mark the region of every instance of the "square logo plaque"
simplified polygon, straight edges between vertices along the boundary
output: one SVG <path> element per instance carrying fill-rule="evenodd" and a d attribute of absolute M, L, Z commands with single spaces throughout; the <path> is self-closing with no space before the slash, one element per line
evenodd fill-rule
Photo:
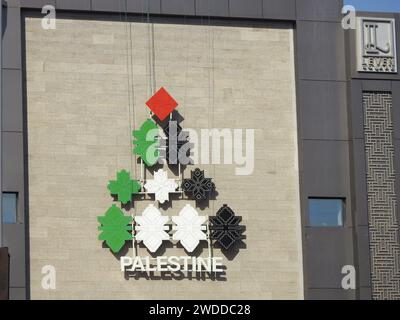
<path fill-rule="evenodd" d="M 358 72 L 385 73 L 397 73 L 397 57 L 396 48 L 395 25 L 395 19 L 389 19 L 358 17 L 357 36 L 357 52 L 358 56 L 357 63 Z"/>

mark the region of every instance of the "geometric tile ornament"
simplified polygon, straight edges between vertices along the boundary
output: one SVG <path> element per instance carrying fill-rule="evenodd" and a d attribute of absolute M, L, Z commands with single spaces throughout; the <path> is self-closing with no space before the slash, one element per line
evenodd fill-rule
<path fill-rule="evenodd" d="M 197 211 L 189 204 L 188 204 L 180 211 L 179 216 L 172 216 L 172 221 L 176 224 L 172 229 L 177 231 L 173 235 L 173 240 L 179 240 L 183 247 L 190 253 L 194 251 L 199 244 L 201 240 L 207 240 L 207 236 L 204 232 L 206 229 L 205 223 L 207 219 L 205 216 L 199 216 Z"/>
<path fill-rule="evenodd" d="M 394 154 L 395 150 L 393 140 L 392 101 L 392 93 L 378 92 L 363 92 L 364 116 L 364 130 L 367 170 L 367 184 L 369 227 L 369 246 L 371 258 L 371 272 L 372 298 L 377 300 L 400 299 L 400 241 L 399 222 L 397 214 L 397 202 L 395 186 L 396 176 L 394 164 L 395 158 Z"/>
<path fill-rule="evenodd" d="M 211 178 L 204 178 L 204 171 L 197 168 L 191 172 L 191 179 L 184 179 L 182 185 L 182 189 L 187 193 L 191 194 L 195 200 L 206 200 L 215 189 L 215 184 L 213 183 Z"/>
<path fill-rule="evenodd" d="M 240 216 L 236 216 L 232 209 L 225 204 L 218 211 L 215 217 L 210 217 L 210 223 L 211 239 L 216 240 L 223 249 L 229 250 L 235 242 L 244 238 L 242 234 L 245 230 L 244 226 L 239 225 L 242 219 Z"/>
<path fill-rule="evenodd" d="M 99 240 L 105 241 L 109 248 L 115 253 L 119 252 L 124 245 L 126 241 L 130 240 L 134 237 L 132 235 L 129 231 L 133 230 L 130 224 L 133 219 L 129 216 L 124 216 L 123 212 L 115 205 L 112 205 L 112 207 L 108 209 L 104 216 L 99 216 L 97 219 L 101 226 L 99 226 L 97 230 L 102 231 L 98 237 Z"/>
<path fill-rule="evenodd" d="M 141 216 L 138 216 L 134 218 L 136 224 L 135 229 L 137 233 L 135 237 L 137 241 L 143 241 L 144 245 L 147 247 L 150 252 L 155 253 L 161 245 L 163 240 L 170 240 L 170 237 L 166 231 L 168 231 L 168 226 L 164 225 L 169 221 L 169 217 L 165 216 L 162 216 L 160 211 L 151 203 L 143 212 Z"/>
<path fill-rule="evenodd" d="M 130 200 L 131 202 L 132 195 L 137 193 L 140 191 L 141 187 L 138 181 L 130 179 L 130 174 L 127 170 L 123 170 L 117 173 L 117 180 L 113 180 L 109 181 L 108 187 L 107 187 L 112 195 L 117 195 L 117 199 L 123 204 L 127 204 Z"/>
<path fill-rule="evenodd" d="M 156 164 L 159 158 L 159 140 L 158 142 L 159 131 L 158 126 L 152 120 L 148 119 L 142 124 L 139 130 L 135 130 L 131 133 L 135 139 L 133 143 L 135 146 L 133 152 L 141 158 L 147 166 L 152 166 Z"/>
<path fill-rule="evenodd" d="M 178 106 L 178 104 L 166 90 L 163 87 L 153 95 L 146 103 L 146 104 L 157 117 L 162 121 Z"/>
<path fill-rule="evenodd" d="M 169 193 L 173 192 L 178 188 L 178 184 L 172 179 L 168 179 L 168 173 L 161 169 L 154 173 L 154 180 L 148 180 L 144 186 L 144 187 L 148 193 L 155 194 L 155 198 L 158 202 L 162 204 L 166 201 L 169 201 Z"/>

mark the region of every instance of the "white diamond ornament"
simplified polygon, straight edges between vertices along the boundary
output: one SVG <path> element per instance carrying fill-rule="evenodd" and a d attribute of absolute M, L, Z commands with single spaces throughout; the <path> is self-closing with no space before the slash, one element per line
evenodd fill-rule
<path fill-rule="evenodd" d="M 143 212 L 141 216 L 134 217 L 136 224 L 135 229 L 137 233 L 135 237 L 137 241 L 143 241 L 144 245 L 147 247 L 150 252 L 155 253 L 161 245 L 163 240 L 164 241 L 170 240 L 170 236 L 166 231 L 168 230 L 168 226 L 165 225 L 169 221 L 169 217 L 165 216 L 162 216 L 161 212 L 151 203 Z"/>
<path fill-rule="evenodd" d="M 168 179 L 168 175 L 166 171 L 160 169 L 154 173 L 154 179 L 147 181 L 144 187 L 148 193 L 155 194 L 155 198 L 158 202 L 162 204 L 169 200 L 169 194 L 175 191 L 179 187 L 175 180 L 171 179 Z"/>
<path fill-rule="evenodd" d="M 201 240 L 207 240 L 207 236 L 204 232 L 206 229 L 205 223 L 207 219 L 205 216 L 199 216 L 197 211 L 189 204 L 188 204 L 180 211 L 179 216 L 172 216 L 172 221 L 176 224 L 172 229 L 177 231 L 173 235 L 173 240 L 178 240 L 186 250 L 190 253 L 194 251 L 199 244 Z"/>

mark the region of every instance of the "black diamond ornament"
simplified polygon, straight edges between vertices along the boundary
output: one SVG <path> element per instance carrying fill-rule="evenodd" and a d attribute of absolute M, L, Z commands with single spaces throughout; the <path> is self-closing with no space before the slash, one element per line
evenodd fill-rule
<path fill-rule="evenodd" d="M 184 179 L 182 184 L 182 188 L 187 194 L 192 195 L 195 200 L 204 200 L 208 199 L 210 195 L 215 189 L 215 184 L 213 183 L 211 178 L 205 178 L 204 173 L 205 172 L 197 168 L 191 172 L 191 179 Z"/>
<path fill-rule="evenodd" d="M 231 208 L 225 204 L 218 211 L 214 217 L 210 217 L 210 223 L 211 239 L 215 240 L 223 249 L 228 250 L 238 241 L 244 238 L 242 234 L 245 230 L 244 226 L 239 225 L 243 217 L 235 216 L 235 214 Z"/>

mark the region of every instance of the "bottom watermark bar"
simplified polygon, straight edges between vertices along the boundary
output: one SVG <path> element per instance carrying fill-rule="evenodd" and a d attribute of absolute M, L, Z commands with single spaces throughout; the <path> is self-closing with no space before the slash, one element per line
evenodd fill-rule
<path fill-rule="evenodd" d="M 161 304 L 157 304 L 149 308 L 149 315 L 162 315 L 175 316 L 176 318 L 180 318 L 185 315 L 195 315 L 199 316 L 202 315 L 206 316 L 213 315 L 251 315 L 251 304 L 206 304 L 200 303 L 202 304 L 194 304 L 191 306 L 165 306 Z"/>
<path fill-rule="evenodd" d="M 123 301 L 11 301 L 1 303 L 1 311 L 6 313 L 8 306 L 14 315 L 26 311 L 30 316 L 37 311 L 39 318 L 48 318 L 43 314 L 43 310 L 53 319 L 62 310 L 63 317 L 70 316 L 76 318 L 77 314 L 81 318 L 87 314 L 90 319 L 105 318 L 109 319 L 127 315 L 131 318 L 138 319 L 243 319 L 263 319 L 270 315 L 274 318 L 276 314 L 279 318 L 292 317 L 294 313 L 296 317 L 315 315 L 309 311 L 320 307 L 323 310 L 329 310 L 329 315 L 338 319 L 343 318 L 344 306 L 346 315 L 351 317 L 354 309 L 354 316 L 360 316 L 364 312 L 372 316 L 380 317 L 382 306 L 378 303 L 350 301 L 302 301 L 298 300 L 288 301 L 281 300 L 277 301 L 253 300 L 167 300 L 125 300 Z M 235 295 L 235 291 L 222 292 L 223 288 L 221 286 L 221 294 L 227 297 L 223 299 L 229 299 L 229 295 Z M 389 304 L 384 305 L 386 312 L 390 307 L 397 308 L 397 304 Z M 147 299 L 151 298 L 151 290 L 143 294 Z M 56 312 L 51 312 L 53 307 Z M 187 299 L 191 299 L 188 293 Z"/>

